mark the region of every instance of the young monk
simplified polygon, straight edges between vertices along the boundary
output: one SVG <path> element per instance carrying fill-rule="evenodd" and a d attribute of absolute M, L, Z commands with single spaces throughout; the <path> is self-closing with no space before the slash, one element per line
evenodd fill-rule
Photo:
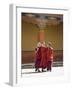
<path fill-rule="evenodd" d="M 53 50 L 51 42 L 49 42 L 47 48 L 47 71 L 50 70 L 51 72 L 52 68 L 53 58 Z"/>
<path fill-rule="evenodd" d="M 41 60 L 40 67 L 42 68 L 42 72 L 44 72 L 44 70 L 47 66 L 46 53 L 46 47 L 45 42 L 41 42 Z"/>
<path fill-rule="evenodd" d="M 37 48 L 35 48 L 35 53 L 36 57 L 35 62 L 35 71 L 36 71 L 40 72 L 39 68 L 40 68 L 41 56 L 41 45 L 40 41 L 37 45 Z"/>

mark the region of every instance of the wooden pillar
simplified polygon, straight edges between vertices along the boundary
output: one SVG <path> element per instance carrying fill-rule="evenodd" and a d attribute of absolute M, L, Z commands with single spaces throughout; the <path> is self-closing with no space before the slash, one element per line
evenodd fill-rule
<path fill-rule="evenodd" d="M 38 35 L 38 42 L 42 42 L 46 40 L 45 39 L 44 30 L 39 30 Z"/>

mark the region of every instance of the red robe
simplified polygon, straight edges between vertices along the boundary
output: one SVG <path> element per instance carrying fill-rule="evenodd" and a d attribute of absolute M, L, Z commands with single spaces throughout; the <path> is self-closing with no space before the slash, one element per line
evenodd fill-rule
<path fill-rule="evenodd" d="M 51 70 L 53 59 L 53 48 L 52 47 L 48 47 L 47 50 L 47 69 L 50 70 Z"/>
<path fill-rule="evenodd" d="M 46 54 L 46 48 L 45 47 L 41 47 L 41 60 L 40 67 L 44 69 L 45 68 L 47 67 L 47 63 Z"/>
<path fill-rule="evenodd" d="M 47 50 L 47 61 L 53 61 L 53 48 L 52 47 L 48 47 Z"/>
<path fill-rule="evenodd" d="M 35 68 L 40 68 L 41 56 L 41 47 L 39 47 L 35 49 L 36 51 L 36 57 L 35 64 Z"/>

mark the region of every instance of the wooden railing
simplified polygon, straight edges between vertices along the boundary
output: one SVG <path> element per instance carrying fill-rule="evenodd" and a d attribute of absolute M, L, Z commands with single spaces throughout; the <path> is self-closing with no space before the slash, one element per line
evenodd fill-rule
<path fill-rule="evenodd" d="M 22 51 L 22 64 L 30 63 L 34 63 L 35 59 L 35 52 L 33 51 Z M 63 50 L 54 50 L 54 60 L 53 61 L 55 62 L 58 61 L 56 62 L 61 61 L 63 62 Z"/>

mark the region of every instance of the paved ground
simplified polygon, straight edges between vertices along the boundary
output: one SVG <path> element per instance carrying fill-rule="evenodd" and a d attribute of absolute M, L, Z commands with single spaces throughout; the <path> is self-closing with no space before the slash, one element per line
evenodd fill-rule
<path fill-rule="evenodd" d="M 35 71 L 34 67 L 33 69 L 29 68 L 31 69 L 22 69 L 22 76 L 26 74 L 28 74 L 30 77 L 31 73 L 33 75 L 37 74 L 35 75 L 43 75 L 41 74 L 48 76 L 54 76 L 63 75 L 64 71 L 63 67 L 52 67 L 52 71 L 50 72 L 51 71 L 41 72 L 35 72 Z"/>

